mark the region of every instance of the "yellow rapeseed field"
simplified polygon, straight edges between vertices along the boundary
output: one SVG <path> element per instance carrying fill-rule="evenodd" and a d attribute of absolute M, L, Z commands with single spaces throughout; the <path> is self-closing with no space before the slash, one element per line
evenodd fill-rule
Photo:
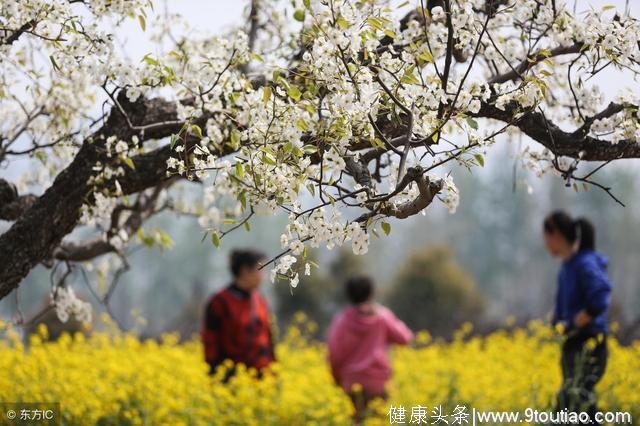
<path fill-rule="evenodd" d="M 300 316 L 298 325 L 289 330 L 277 347 L 278 363 L 264 379 L 256 380 L 252 372 L 243 369 L 226 385 L 220 383 L 220 376 L 208 377 L 201 345 L 197 338 L 180 344 L 176 335 L 166 334 L 160 343 L 113 331 L 95 332 L 89 338 L 79 333 L 74 336 L 65 335 L 53 343 L 46 341 L 46 329 L 42 327 L 25 348 L 15 330 L 5 324 L 0 332 L 0 402 L 60 402 L 65 425 L 202 425 L 206 424 L 239 425 L 348 425 L 352 410 L 349 399 L 333 383 L 325 360 L 326 350 L 323 344 L 305 337 L 314 327 Z M 366 424 L 389 424 L 389 406 L 403 406 L 410 414 L 412 406 L 434 407 L 441 404 L 444 413 L 450 413 L 457 404 L 484 410 L 521 411 L 528 407 L 543 410 L 552 408 L 554 395 L 560 383 L 558 336 L 542 322 L 532 322 L 527 329 L 513 329 L 495 332 L 485 337 L 470 337 L 470 325 L 462 328 L 453 342 L 432 341 L 426 332 L 419 333 L 413 347 L 395 349 L 392 356 L 395 372 L 388 401 L 376 401 Z M 611 338 L 609 363 L 605 377 L 598 387 L 601 409 L 630 412 L 635 419 L 640 419 L 640 342 L 624 348 Z"/>

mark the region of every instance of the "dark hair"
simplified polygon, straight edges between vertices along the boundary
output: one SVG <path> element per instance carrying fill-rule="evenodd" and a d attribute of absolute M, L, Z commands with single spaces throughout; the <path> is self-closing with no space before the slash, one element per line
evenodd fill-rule
<path fill-rule="evenodd" d="M 595 250 L 595 229 L 593 225 L 588 219 L 584 218 L 572 219 L 570 215 L 563 211 L 559 210 L 553 212 L 544 219 L 544 231 L 547 233 L 557 231 L 564 236 L 567 241 L 572 244 L 579 240 L 579 250 Z"/>
<path fill-rule="evenodd" d="M 346 284 L 346 294 L 349 301 L 353 304 L 359 304 L 369 300 L 373 292 L 374 286 L 372 281 L 369 277 L 362 275 L 358 275 L 360 276 L 355 276 L 349 279 Z"/>
<path fill-rule="evenodd" d="M 584 218 L 578 218 L 575 222 L 578 230 L 579 236 L 579 250 L 595 250 L 595 229 L 592 223 L 588 219 Z"/>
<path fill-rule="evenodd" d="M 256 250 L 250 249 L 236 249 L 231 252 L 230 257 L 230 268 L 232 273 L 234 277 L 238 277 L 243 267 L 253 268 L 262 260 L 266 257 L 262 252 Z"/>

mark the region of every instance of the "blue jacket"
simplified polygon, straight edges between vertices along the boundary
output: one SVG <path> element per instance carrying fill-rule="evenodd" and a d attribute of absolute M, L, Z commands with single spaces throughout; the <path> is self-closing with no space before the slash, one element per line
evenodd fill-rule
<path fill-rule="evenodd" d="M 580 250 L 562 264 L 558 277 L 558 286 L 553 320 L 554 324 L 560 322 L 565 323 L 567 333 L 575 329 L 573 319 L 578 312 L 583 309 L 593 317 L 592 322 L 580 331 L 589 334 L 606 333 L 608 329 L 607 323 L 608 309 L 610 304 L 612 285 L 608 277 L 607 271 L 608 259 L 603 255 L 592 250 Z"/>

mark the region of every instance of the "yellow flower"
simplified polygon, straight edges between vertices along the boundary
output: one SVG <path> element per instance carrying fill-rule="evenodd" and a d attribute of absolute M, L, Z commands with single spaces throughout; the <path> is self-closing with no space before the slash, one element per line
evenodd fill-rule
<path fill-rule="evenodd" d="M 60 403 L 63 423 L 71 425 L 112 424 L 155 425 L 225 425 L 229 424 L 266 425 L 350 425 L 354 409 L 348 396 L 334 382 L 326 362 L 326 346 L 307 335 L 313 329 L 305 317 L 300 316 L 296 328 L 288 330 L 276 349 L 277 361 L 262 379 L 257 379 L 255 370 L 239 364 L 233 378 L 226 384 L 221 383 L 226 371 L 234 365 L 228 360 L 211 377 L 202 356 L 203 352 L 199 339 L 179 343 L 177 334 L 164 334 L 159 341 L 143 340 L 132 334 L 123 334 L 112 328 L 86 336 L 81 333 L 73 335 L 64 334 L 56 341 L 48 341 L 48 332 L 43 325 L 28 341 L 30 346 L 25 349 L 20 334 L 8 325 L 0 344 L 0 401 L 48 401 Z M 428 332 L 417 332 L 417 347 L 395 347 L 391 352 L 393 379 L 388 385 L 388 400 L 377 399 L 371 403 L 367 425 L 386 425 L 390 405 L 406 407 L 408 414 L 415 405 L 433 407 L 439 404 L 450 413 L 457 404 L 480 410 L 522 411 L 529 407 L 539 410 L 552 410 L 561 375 L 559 366 L 560 348 L 549 327 L 538 321 L 532 321 L 526 329 L 498 330 L 486 336 L 472 336 L 470 326 L 464 326 L 457 334 L 466 338 L 447 342 L 440 339 L 432 340 Z M 628 346 L 621 346 L 612 335 L 608 342 L 610 355 L 605 376 L 598 385 L 600 410 L 629 412 L 634 418 L 640 418 L 640 341 Z M 356 384 L 352 390 L 361 391 L 362 387 Z"/>

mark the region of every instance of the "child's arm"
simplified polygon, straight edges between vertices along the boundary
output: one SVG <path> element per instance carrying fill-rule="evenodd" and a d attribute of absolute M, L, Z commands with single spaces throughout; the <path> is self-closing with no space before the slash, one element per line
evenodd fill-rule
<path fill-rule="evenodd" d="M 210 365 L 210 372 L 213 372 L 214 370 L 221 361 L 220 334 L 221 328 L 222 314 L 220 310 L 221 307 L 216 298 L 213 298 L 205 307 L 203 323 L 201 334 L 205 355 L 205 361 Z"/>
<path fill-rule="evenodd" d="M 393 312 L 386 308 L 382 308 L 382 313 L 385 319 L 387 330 L 388 341 L 395 344 L 404 345 L 409 344 L 413 339 L 414 335 L 412 331 L 407 327 L 405 323 L 396 317 Z"/>
<path fill-rule="evenodd" d="M 579 281 L 584 294 L 585 305 L 583 314 L 586 314 L 593 319 L 607 309 L 611 301 L 611 294 L 612 286 L 605 269 L 600 268 L 593 262 L 585 262 L 579 272 Z M 586 324 L 575 324 L 579 327 Z"/>
<path fill-rule="evenodd" d="M 340 384 L 339 370 L 342 358 L 343 357 L 342 352 L 343 345 L 341 345 L 341 338 L 340 336 L 341 332 L 338 318 L 331 325 L 329 329 L 327 341 L 328 354 L 328 358 L 332 375 L 337 385 Z"/>

